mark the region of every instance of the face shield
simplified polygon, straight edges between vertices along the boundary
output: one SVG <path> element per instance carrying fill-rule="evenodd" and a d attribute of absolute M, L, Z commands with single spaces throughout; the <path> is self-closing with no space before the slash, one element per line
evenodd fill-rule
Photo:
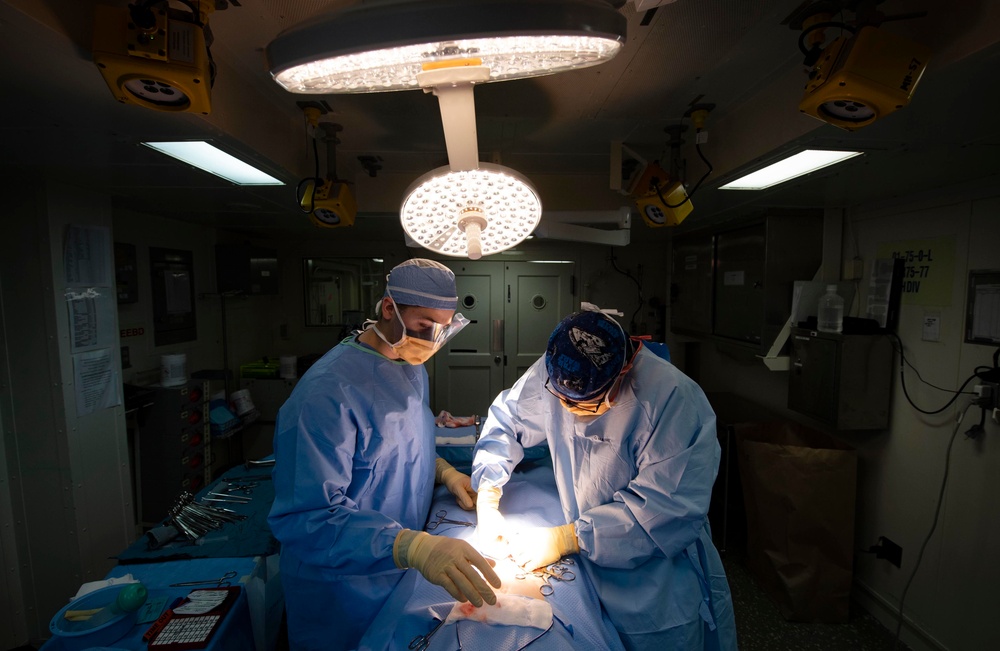
<path fill-rule="evenodd" d="M 460 313 L 456 313 L 449 324 L 442 324 L 436 323 L 420 330 L 413 330 L 404 326 L 403 331 L 407 338 L 413 340 L 417 340 L 428 345 L 434 346 L 435 351 L 444 345 L 470 322 Z"/>
<path fill-rule="evenodd" d="M 382 333 L 378 327 L 374 327 L 375 333 L 401 358 L 408 363 L 416 365 L 424 363 L 470 322 L 460 313 L 455 313 L 448 324 L 433 323 L 420 329 L 414 329 L 408 328 L 403 320 L 401 311 L 390 293 L 387 300 L 392 300 L 396 317 L 392 322 L 392 329 L 391 336 L 395 343 Z"/>

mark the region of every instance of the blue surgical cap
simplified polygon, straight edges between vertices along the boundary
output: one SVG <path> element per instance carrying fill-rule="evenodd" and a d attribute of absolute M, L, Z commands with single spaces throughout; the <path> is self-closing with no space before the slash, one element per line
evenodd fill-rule
<path fill-rule="evenodd" d="M 548 341 L 545 362 L 550 384 L 554 390 L 566 398 L 576 402 L 587 401 L 597 396 L 612 383 L 622 370 L 627 352 L 627 338 L 621 326 L 610 317 L 600 312 L 585 311 L 572 314 L 561 321 L 552 333 Z"/>
<path fill-rule="evenodd" d="M 457 293 L 454 273 L 444 265 L 432 260 L 416 258 L 407 260 L 393 268 L 388 275 L 385 296 L 390 296 L 399 305 L 407 305 L 438 309 L 455 310 L 457 305 Z"/>

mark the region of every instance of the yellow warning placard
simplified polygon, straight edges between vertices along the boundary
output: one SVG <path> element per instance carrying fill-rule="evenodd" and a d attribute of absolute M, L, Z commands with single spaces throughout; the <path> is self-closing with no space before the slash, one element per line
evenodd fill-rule
<path fill-rule="evenodd" d="M 946 306 L 951 304 L 954 269 L 955 247 L 954 237 L 942 237 L 938 238 L 884 243 L 877 248 L 877 258 L 902 258 L 905 262 L 905 268 L 902 280 L 902 304 Z"/>

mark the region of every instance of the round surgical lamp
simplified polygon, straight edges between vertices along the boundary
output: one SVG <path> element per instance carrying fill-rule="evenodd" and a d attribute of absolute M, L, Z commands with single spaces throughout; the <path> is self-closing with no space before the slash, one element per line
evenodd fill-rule
<path fill-rule="evenodd" d="M 541 203 L 537 193 L 528 181 L 514 170 L 498 165 L 481 162 L 477 169 L 454 171 L 448 166 L 435 169 L 417 179 L 408 189 L 401 208 L 401 223 L 407 235 L 423 247 L 444 255 L 475 259 L 505 250 L 524 240 L 538 224 L 542 211 Z"/>
<path fill-rule="evenodd" d="M 421 176 L 408 191 L 401 210 L 401 222 L 408 235 L 420 245 L 443 254 L 474 259 L 510 248 L 529 236 L 542 215 L 537 193 L 524 178 L 509 168 L 479 163 L 473 94 L 474 84 L 530 77 L 600 64 L 616 55 L 624 44 L 627 21 L 608 0 L 384 0 L 355 6 L 287 30 L 267 46 L 268 67 L 276 81 L 291 92 L 308 94 L 359 93 L 421 89 L 438 97 L 450 165 Z"/>
<path fill-rule="evenodd" d="M 358 93 L 418 89 L 417 73 L 441 66 L 460 64 L 489 67 L 491 81 L 537 76 L 601 63 L 615 56 L 625 41 L 626 19 L 607 0 L 389 0 L 356 5 L 338 13 L 326 15 L 282 32 L 266 49 L 269 70 L 279 84 L 295 93 Z"/>

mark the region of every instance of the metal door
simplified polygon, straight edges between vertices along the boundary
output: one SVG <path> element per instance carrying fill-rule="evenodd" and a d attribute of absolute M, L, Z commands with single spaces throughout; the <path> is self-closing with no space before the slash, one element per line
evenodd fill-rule
<path fill-rule="evenodd" d="M 473 414 L 485 415 L 494 398 L 504 389 L 509 388 L 528 367 L 543 354 L 548 337 L 557 323 L 574 309 L 572 285 L 574 265 L 570 263 L 462 261 L 444 263 L 455 272 L 458 295 L 458 311 L 470 320 L 470 324 L 433 357 L 433 384 L 432 407 L 435 412 L 446 410 L 458 416 Z"/>
<path fill-rule="evenodd" d="M 507 356 L 504 374 L 504 388 L 508 388 L 544 353 L 549 336 L 556 325 L 577 307 L 573 302 L 573 264 L 534 262 L 512 262 L 505 265 L 507 289 L 505 316 L 506 323 L 504 345 Z"/>
<path fill-rule="evenodd" d="M 455 273 L 458 301 L 457 310 L 471 322 L 433 357 L 434 387 L 432 406 L 436 413 L 444 409 L 456 415 L 485 414 L 491 400 L 502 388 L 504 379 L 503 368 L 503 341 L 502 336 L 505 288 L 503 263 L 490 261 L 444 262 Z"/>

